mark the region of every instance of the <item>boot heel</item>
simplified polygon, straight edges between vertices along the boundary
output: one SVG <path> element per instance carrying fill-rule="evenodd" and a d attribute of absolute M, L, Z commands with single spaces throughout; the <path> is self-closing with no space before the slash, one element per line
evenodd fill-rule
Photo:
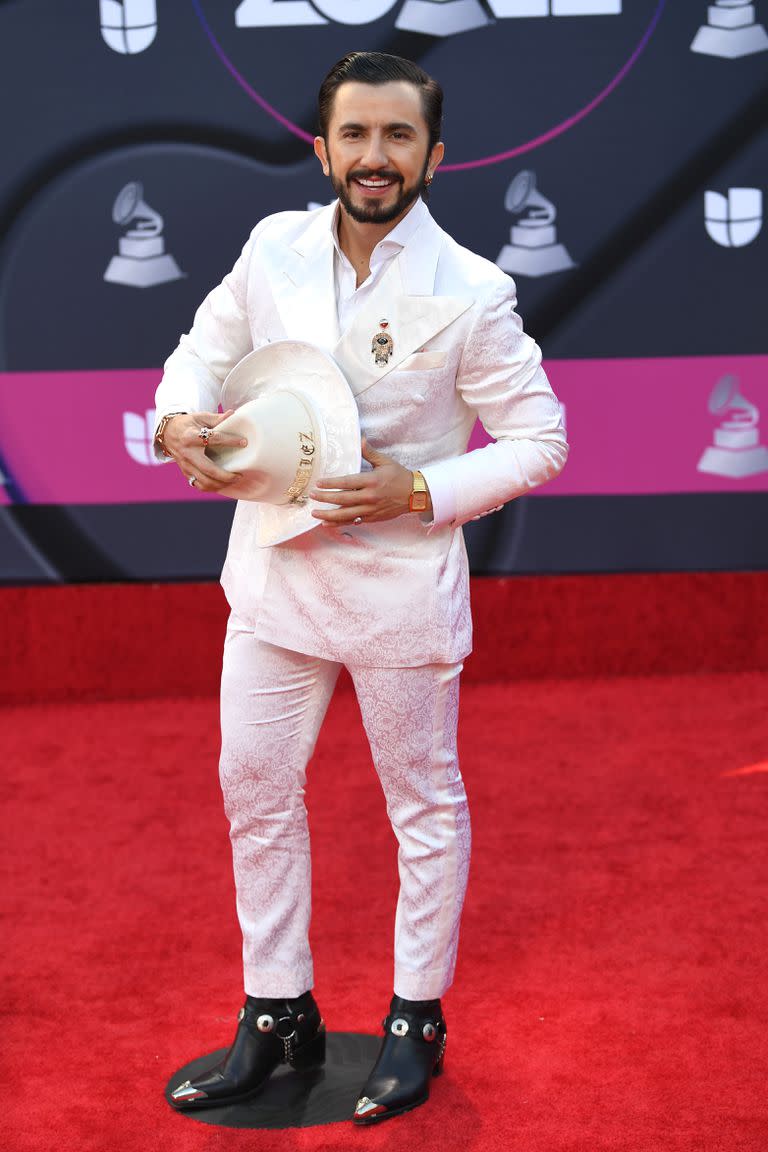
<path fill-rule="evenodd" d="M 326 1053 L 326 1032 L 325 1025 L 321 1023 L 317 1033 L 303 1044 L 295 1049 L 290 1064 L 295 1069 L 307 1069 L 324 1064 Z"/>

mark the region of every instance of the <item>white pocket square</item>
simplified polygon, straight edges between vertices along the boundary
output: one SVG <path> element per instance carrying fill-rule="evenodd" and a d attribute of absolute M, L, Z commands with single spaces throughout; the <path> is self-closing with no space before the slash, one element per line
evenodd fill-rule
<path fill-rule="evenodd" d="M 397 371 L 420 371 L 433 369 L 443 367 L 447 359 L 447 351 L 434 350 L 417 352 L 408 357 L 398 366 Z"/>

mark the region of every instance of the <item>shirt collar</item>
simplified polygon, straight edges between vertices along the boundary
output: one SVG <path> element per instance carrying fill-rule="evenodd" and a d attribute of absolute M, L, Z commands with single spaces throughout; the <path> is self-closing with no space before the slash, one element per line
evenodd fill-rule
<path fill-rule="evenodd" d="M 428 209 L 420 196 L 399 223 L 377 243 L 372 252 L 370 262 L 371 271 L 380 264 L 400 252 L 410 240 L 421 225 L 428 214 Z M 348 263 L 347 259 L 339 246 L 338 235 L 338 216 L 340 209 L 337 201 L 337 207 L 331 218 L 331 234 L 336 251 L 343 262 Z"/>

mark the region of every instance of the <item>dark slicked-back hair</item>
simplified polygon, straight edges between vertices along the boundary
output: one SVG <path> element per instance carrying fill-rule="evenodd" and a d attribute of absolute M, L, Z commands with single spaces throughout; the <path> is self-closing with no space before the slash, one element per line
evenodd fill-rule
<path fill-rule="evenodd" d="M 327 141 L 328 128 L 337 89 L 346 82 L 354 82 L 378 85 L 401 81 L 411 83 L 420 90 L 423 110 L 429 133 L 429 150 L 441 138 L 443 94 L 441 86 L 415 63 L 402 57 L 376 52 L 358 51 L 347 54 L 330 69 L 319 90 L 318 103 L 319 134 Z"/>

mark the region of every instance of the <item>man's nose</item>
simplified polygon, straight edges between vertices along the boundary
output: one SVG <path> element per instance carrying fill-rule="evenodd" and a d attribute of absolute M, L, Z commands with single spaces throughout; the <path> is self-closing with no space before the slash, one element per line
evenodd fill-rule
<path fill-rule="evenodd" d="M 372 135 L 368 140 L 362 160 L 365 166 L 371 169 L 376 169 L 385 167 L 388 161 L 383 138 L 379 135 Z"/>

